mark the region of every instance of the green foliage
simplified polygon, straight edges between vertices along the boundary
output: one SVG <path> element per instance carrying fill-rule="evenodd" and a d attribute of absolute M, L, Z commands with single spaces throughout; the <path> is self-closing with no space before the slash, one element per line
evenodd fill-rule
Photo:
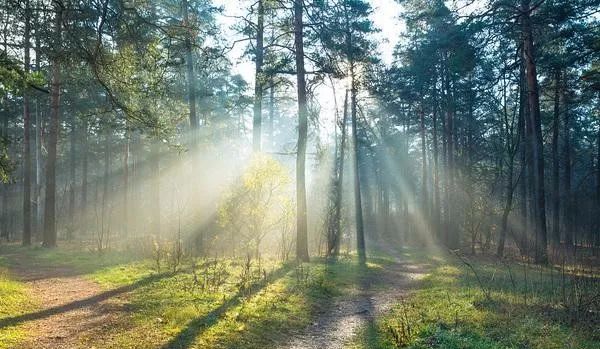
<path fill-rule="evenodd" d="M 241 183 L 233 188 L 230 192 L 226 194 L 219 208 L 218 214 L 219 224 L 233 236 L 231 243 L 235 244 L 239 240 L 249 253 L 257 253 L 264 236 L 278 227 L 283 228 L 291 217 L 289 212 L 292 208 L 289 203 L 287 186 L 290 182 L 287 170 L 277 161 L 265 155 L 255 155 L 250 164 L 241 178 Z"/>

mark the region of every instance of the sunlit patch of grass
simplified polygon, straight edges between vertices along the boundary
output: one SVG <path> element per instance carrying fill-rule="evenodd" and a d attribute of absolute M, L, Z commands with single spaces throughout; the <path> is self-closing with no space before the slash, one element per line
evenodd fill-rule
<path fill-rule="evenodd" d="M 365 266 L 358 265 L 356 258 L 349 256 L 331 264 L 319 259 L 302 265 L 284 264 L 271 260 L 253 261 L 248 268 L 247 261 L 239 259 L 198 260 L 192 265 L 188 260 L 177 273 L 169 273 L 164 277 L 133 290 L 129 298 L 127 321 L 121 327 L 103 335 L 103 340 L 100 346 L 93 334 L 82 339 L 84 345 L 93 345 L 104 348 L 153 348 L 157 347 L 234 348 L 268 348 L 281 341 L 289 334 L 301 330 L 311 323 L 316 311 L 330 304 L 335 297 L 352 294 L 361 283 L 375 273 L 380 272 L 389 261 L 384 259 L 374 259 Z M 88 276 L 109 288 L 130 284 L 156 274 L 155 267 L 151 262 L 147 261 L 98 269 Z"/>
<path fill-rule="evenodd" d="M 7 263 L 14 264 L 16 259 L 21 264 L 34 271 L 39 268 L 58 267 L 65 267 L 82 275 L 92 273 L 100 269 L 118 265 L 127 264 L 133 261 L 141 260 L 141 257 L 131 253 L 123 253 L 122 251 L 110 250 L 99 253 L 88 248 L 73 244 L 66 244 L 65 246 L 49 249 L 38 246 L 32 247 L 23 247 L 16 245 L 8 245 L 0 246 L 0 254 L 4 256 Z"/>
<path fill-rule="evenodd" d="M 21 283 L 12 279 L 6 270 L 0 266 L 0 320 L 24 314 L 36 308 L 36 304 L 29 296 L 25 286 Z M 27 336 L 22 326 L 9 326 L 0 328 L 0 348 L 14 348 L 22 340 Z M 0 258 L 0 264 L 4 263 Z"/>
<path fill-rule="evenodd" d="M 480 260 L 470 260 L 479 280 L 472 270 L 458 260 L 448 257 L 445 265 L 437 267 L 421 282 L 419 290 L 397 305 L 389 312 L 364 328 L 347 347 L 355 349 L 364 348 L 385 349 L 403 347 L 416 349 L 435 348 L 453 349 L 464 348 L 500 349 L 509 348 L 555 349 L 562 348 L 600 348 L 600 341 L 593 329 L 585 328 L 590 324 L 582 323 L 583 327 L 572 325 L 557 297 L 560 293 L 559 280 L 556 270 L 514 263 L 509 264 Z"/>

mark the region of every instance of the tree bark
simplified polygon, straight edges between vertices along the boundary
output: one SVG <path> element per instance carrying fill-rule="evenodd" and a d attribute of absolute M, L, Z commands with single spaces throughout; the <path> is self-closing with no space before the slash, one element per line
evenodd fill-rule
<path fill-rule="evenodd" d="M 298 138 L 296 164 L 296 184 L 297 206 L 297 225 L 296 248 L 296 256 L 299 261 L 309 261 L 307 227 L 307 208 L 306 197 L 305 174 L 306 151 L 308 126 L 308 116 L 306 90 L 305 68 L 304 63 L 303 26 L 303 0 L 294 0 L 294 31 L 295 53 L 297 76 L 298 114 L 299 123 L 298 130 Z"/>

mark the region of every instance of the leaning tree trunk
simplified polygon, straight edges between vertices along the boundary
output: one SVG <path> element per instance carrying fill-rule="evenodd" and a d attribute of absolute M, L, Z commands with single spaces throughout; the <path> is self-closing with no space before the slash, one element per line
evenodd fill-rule
<path fill-rule="evenodd" d="M 305 173 L 306 151 L 307 142 L 308 122 L 307 98 L 304 59 L 303 32 L 303 0 L 294 0 L 294 31 L 295 53 L 297 76 L 298 114 L 299 123 L 298 130 L 298 138 L 296 164 L 296 184 L 297 206 L 297 225 L 296 248 L 297 259 L 300 261 L 309 261 L 307 227 L 307 207 L 306 196 Z"/>
<path fill-rule="evenodd" d="M 55 247 L 57 238 L 56 223 L 56 172 L 57 146 L 59 127 L 60 87 L 60 57 L 59 55 L 61 43 L 62 27 L 62 8 L 60 3 L 55 2 L 55 33 L 56 41 L 54 45 L 56 51 L 53 53 L 52 62 L 51 95 L 51 110 L 48 140 L 48 151 L 46 167 L 46 188 L 44 218 L 44 226 L 43 247 Z"/>

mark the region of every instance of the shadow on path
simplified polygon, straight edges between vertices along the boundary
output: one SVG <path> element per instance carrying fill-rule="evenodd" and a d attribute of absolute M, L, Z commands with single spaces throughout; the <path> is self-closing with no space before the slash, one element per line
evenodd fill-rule
<path fill-rule="evenodd" d="M 96 295 L 72 302 L 62 305 L 53 307 L 35 312 L 25 314 L 7 318 L 0 319 L 0 329 L 11 326 L 14 326 L 22 323 L 46 318 L 55 315 L 86 307 L 106 300 L 121 294 L 126 293 L 172 275 L 172 273 L 163 273 L 161 274 L 154 274 L 141 279 L 131 284 L 126 285 L 107 291 L 100 293 Z"/>

